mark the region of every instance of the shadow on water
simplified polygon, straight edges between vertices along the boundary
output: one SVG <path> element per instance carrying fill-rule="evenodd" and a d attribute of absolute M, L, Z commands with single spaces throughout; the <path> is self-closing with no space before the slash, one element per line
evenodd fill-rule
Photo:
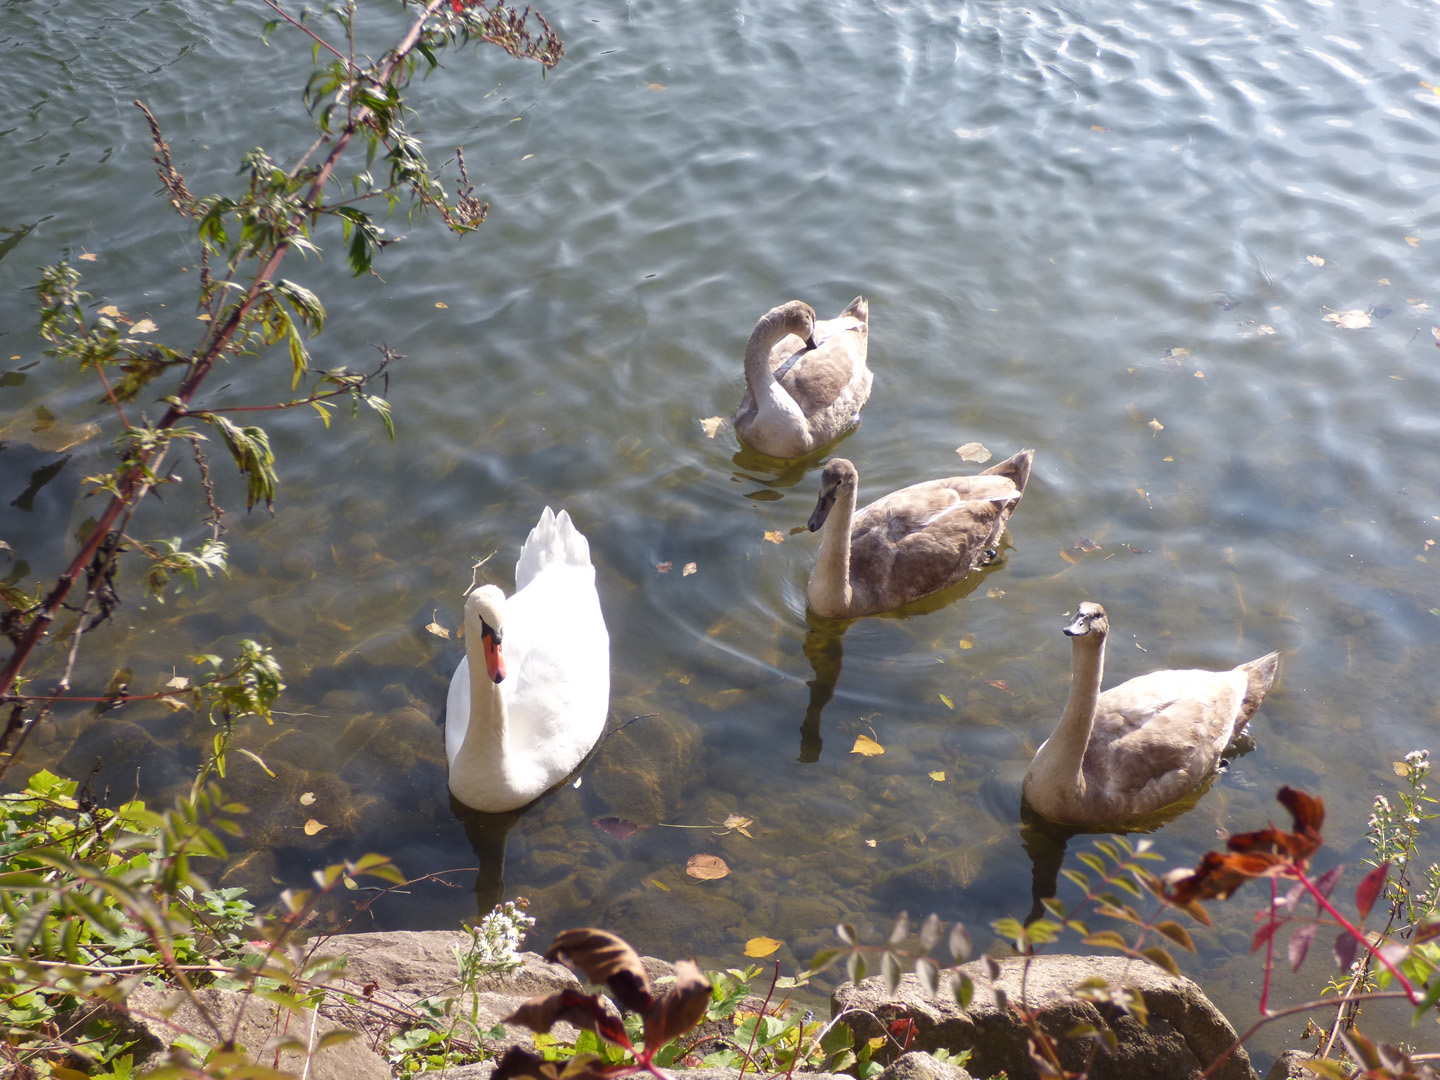
<path fill-rule="evenodd" d="M 525 809 L 496 814 L 479 812 L 460 802 L 451 795 L 450 800 L 451 811 L 461 823 L 468 841 L 476 857 L 478 867 L 474 889 L 477 904 L 476 917 L 481 918 L 504 900 L 504 877 L 505 849 L 509 834 L 522 817 Z"/>

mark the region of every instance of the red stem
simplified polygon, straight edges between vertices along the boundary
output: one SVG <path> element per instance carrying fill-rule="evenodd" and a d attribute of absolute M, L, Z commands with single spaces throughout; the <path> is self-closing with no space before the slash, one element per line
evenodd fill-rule
<path fill-rule="evenodd" d="M 1318 890 L 1303 871 L 1297 867 L 1293 869 L 1298 879 L 1315 899 L 1318 905 L 1356 939 L 1359 944 L 1388 970 L 1401 986 L 1412 1005 L 1419 1005 L 1421 1000 L 1409 980 L 1375 947 L 1371 945 L 1363 931 L 1359 930 L 1336 909 Z"/>
<path fill-rule="evenodd" d="M 1268 999 L 1271 987 L 1271 980 L 1273 968 L 1273 956 L 1274 938 L 1277 926 L 1275 911 L 1275 902 L 1277 898 L 1277 886 L 1275 878 L 1270 878 L 1271 900 L 1269 909 L 1270 933 L 1267 939 L 1267 956 L 1264 971 L 1264 978 L 1261 998 L 1259 1004 L 1259 1011 L 1262 1017 L 1268 1015 Z"/>

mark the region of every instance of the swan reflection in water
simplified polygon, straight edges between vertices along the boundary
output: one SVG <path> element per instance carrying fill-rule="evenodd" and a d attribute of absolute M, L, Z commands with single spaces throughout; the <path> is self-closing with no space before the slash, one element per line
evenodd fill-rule
<path fill-rule="evenodd" d="M 461 823 L 477 861 L 477 872 L 474 885 L 477 917 L 485 916 L 504 900 L 504 876 L 505 850 L 509 834 L 524 814 L 524 809 L 498 813 L 486 813 L 469 808 L 452 795 L 450 801 L 451 811 Z"/>

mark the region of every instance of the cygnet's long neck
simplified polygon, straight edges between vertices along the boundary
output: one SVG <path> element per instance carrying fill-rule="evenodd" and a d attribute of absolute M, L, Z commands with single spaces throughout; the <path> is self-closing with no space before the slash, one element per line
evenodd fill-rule
<path fill-rule="evenodd" d="M 1054 731 L 1036 758 L 1037 781 L 1050 791 L 1073 790 L 1078 794 L 1084 794 L 1083 762 L 1091 735 L 1103 674 L 1105 643 L 1103 637 L 1086 633 L 1072 638 L 1072 683 L 1065 707 Z"/>
<path fill-rule="evenodd" d="M 852 607 L 853 591 L 850 580 L 851 532 L 856 505 L 856 488 L 853 482 L 840 485 L 835 501 L 823 525 L 820 547 L 807 590 L 810 605 L 820 616 L 841 617 Z"/>
<path fill-rule="evenodd" d="M 747 383 L 757 403 L 759 414 L 763 416 L 778 412 L 804 423 L 804 415 L 798 404 L 775 378 L 770 363 L 770 354 L 772 347 L 788 334 L 799 331 L 803 333 L 803 327 L 797 328 L 794 318 L 782 309 L 775 309 L 763 315 L 754 328 L 747 342 L 745 354 L 745 375 Z"/>
<path fill-rule="evenodd" d="M 508 728 L 507 709 L 501 686 L 490 678 L 484 653 L 483 634 L 477 620 L 468 620 L 464 639 L 469 670 L 469 716 L 464 740 L 455 761 L 451 763 L 452 773 L 461 772 L 470 776 L 480 774 L 497 776 L 502 773 L 508 750 Z"/>

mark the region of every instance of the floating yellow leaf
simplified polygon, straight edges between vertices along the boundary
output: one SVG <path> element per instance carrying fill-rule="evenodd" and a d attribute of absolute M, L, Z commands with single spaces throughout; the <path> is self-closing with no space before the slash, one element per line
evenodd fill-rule
<path fill-rule="evenodd" d="M 1403 778 L 1409 776 L 1409 768 L 1407 763 L 1402 761 L 1392 762 L 1393 769 L 1396 775 Z"/>
<path fill-rule="evenodd" d="M 648 884 L 652 885 L 662 891 L 667 893 L 672 892 L 670 888 L 662 882 L 653 878 L 648 880 Z"/>
<path fill-rule="evenodd" d="M 157 324 L 148 318 L 143 318 L 130 326 L 130 332 L 136 334 L 147 334 L 155 332 L 158 328 Z"/>
<path fill-rule="evenodd" d="M 307 820 L 304 826 L 304 831 L 307 836 L 312 836 L 328 827 L 312 818 Z"/>
<path fill-rule="evenodd" d="M 698 568 L 696 562 L 690 562 L 685 564 L 682 570 L 682 576 L 689 576 L 698 572 Z"/>
<path fill-rule="evenodd" d="M 1109 129 L 1107 127 L 1100 125 L 1092 125 L 1091 130 L 1096 132 L 1103 133 L 1108 132 Z"/>
<path fill-rule="evenodd" d="M 1065 549 L 1061 549 L 1060 556 L 1063 560 L 1072 565 L 1076 564 L 1077 560 L 1075 556 Z"/>
<path fill-rule="evenodd" d="M 436 622 L 436 611 L 432 608 L 432 622 L 426 625 L 425 629 L 432 634 L 446 640 L 450 639 L 450 631 Z"/>
<path fill-rule="evenodd" d="M 724 423 L 724 418 L 719 416 L 714 417 L 702 418 L 699 421 L 707 437 L 714 438 Z"/>
<path fill-rule="evenodd" d="M 765 540 L 778 545 L 784 542 L 785 536 L 784 532 L 779 530 L 767 531 L 763 534 Z"/>
<path fill-rule="evenodd" d="M 982 463 L 989 460 L 992 456 L 990 451 L 979 442 L 970 442 L 959 447 L 955 450 L 964 460 Z"/>
<path fill-rule="evenodd" d="M 190 682 L 189 678 L 184 676 L 174 675 L 171 679 L 166 682 L 165 686 L 170 689 L 177 689 L 181 690 L 189 688 Z"/>
<path fill-rule="evenodd" d="M 884 754 L 884 747 L 868 736 L 861 734 L 856 737 L 856 741 L 850 753 L 866 756 L 875 756 Z"/>
<path fill-rule="evenodd" d="M 1339 328 L 1350 329 L 1359 329 L 1371 327 L 1371 315 L 1367 312 L 1356 309 L 1344 311 L 1333 311 L 1323 316 L 1323 321 L 1336 324 Z"/>
<path fill-rule="evenodd" d="M 662 84 L 652 82 L 647 84 L 647 88 L 653 92 L 659 92 L 664 91 L 668 88 Z"/>
<path fill-rule="evenodd" d="M 871 848 L 875 848 L 877 843 L 875 839 L 866 839 L 864 842 L 867 847 Z M 883 1038 L 881 1041 L 883 1045 Z"/>
<path fill-rule="evenodd" d="M 436 302 L 434 306 L 438 309 L 448 309 L 448 304 L 441 302 Z"/>
<path fill-rule="evenodd" d="M 958 643 L 961 650 L 966 650 L 974 648 L 977 640 L 974 634 L 964 634 Z"/>
<path fill-rule="evenodd" d="M 690 674 L 684 674 L 679 676 L 678 680 L 681 685 L 689 685 L 692 681 L 694 677 Z"/>
<path fill-rule="evenodd" d="M 749 939 L 746 943 L 743 955 L 753 958 L 761 958 L 771 955 L 783 945 L 782 941 L 762 936 Z"/>
<path fill-rule="evenodd" d="M 94 262 L 98 260 L 98 255 L 94 253 L 83 253 L 78 256 L 78 260 L 85 261 Z"/>
<path fill-rule="evenodd" d="M 944 705 L 948 708 L 952 710 L 954 709 L 954 705 L 952 699 L 945 694 L 941 693 L 938 696 Z"/>
<path fill-rule="evenodd" d="M 212 316 L 208 313 L 202 313 L 196 316 L 197 320 L 207 322 L 211 321 Z"/>
<path fill-rule="evenodd" d="M 1420 241 L 1418 237 L 1410 236 L 1406 236 L 1405 239 L 1408 244 L 1413 247 L 1418 247 Z"/>
<path fill-rule="evenodd" d="M 314 804 L 316 800 L 316 795 L 312 792 L 305 792 L 299 797 L 299 801 L 302 806 L 309 806 Z"/>
<path fill-rule="evenodd" d="M 1164 425 L 1160 423 L 1157 419 L 1152 418 L 1149 422 L 1147 426 L 1151 429 L 1154 434 L 1164 430 Z"/>
<path fill-rule="evenodd" d="M 696 854 L 691 856 L 687 863 L 686 873 L 690 876 L 700 880 L 711 880 L 723 878 L 731 872 L 728 866 L 719 856 L 704 854 Z"/>
<path fill-rule="evenodd" d="M 928 772 L 928 774 L 931 779 L 937 782 L 944 782 L 946 778 L 946 773 L 942 770 L 936 770 Z"/>
<path fill-rule="evenodd" d="M 98 309 L 97 314 L 113 318 L 119 317 L 121 313 L 117 306 L 112 304 L 108 304 Z"/>
<path fill-rule="evenodd" d="M 1310 255 L 1306 257 L 1308 262 L 1317 267 L 1321 267 L 1325 265 L 1325 258 L 1315 255 Z"/>

